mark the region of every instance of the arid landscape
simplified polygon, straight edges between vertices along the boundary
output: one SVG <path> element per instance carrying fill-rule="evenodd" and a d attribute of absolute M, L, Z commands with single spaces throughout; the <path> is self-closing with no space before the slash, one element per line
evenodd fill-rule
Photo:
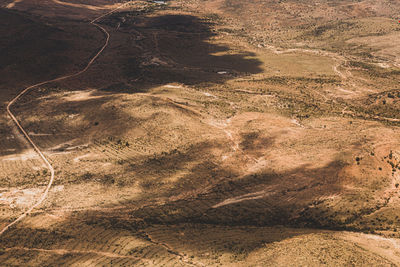
<path fill-rule="evenodd" d="M 400 0 L 172 0 L 164 1 L 66 0 L 0 0 L 0 266 L 400 266 Z"/>

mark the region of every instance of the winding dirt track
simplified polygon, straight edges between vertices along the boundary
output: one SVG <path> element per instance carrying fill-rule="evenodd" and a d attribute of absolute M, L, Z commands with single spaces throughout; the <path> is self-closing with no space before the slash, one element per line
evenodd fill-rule
<path fill-rule="evenodd" d="M 59 81 L 78 76 L 86 72 L 89 68 L 94 62 L 102 53 L 108 45 L 109 41 L 110 35 L 105 28 L 96 23 L 97 21 L 106 16 L 125 6 L 128 2 L 122 4 L 118 7 L 94 19 L 89 23 L 96 27 L 104 33 L 106 37 L 105 41 L 102 47 L 96 54 L 88 63 L 85 68 L 80 71 L 76 73 L 63 76 L 35 84 L 26 88 L 22 91 L 13 99 L 8 103 L 7 108 L 7 112 L 15 124 L 46 165 L 50 172 L 50 179 L 48 184 L 45 190 L 37 202 L 21 215 L 16 219 L 3 228 L 0 232 L 0 236 L 11 227 L 23 219 L 29 214 L 45 200 L 52 185 L 54 180 L 54 168 L 38 146 L 35 144 L 26 131 L 21 125 L 16 116 L 12 113 L 11 109 L 12 105 L 26 93 L 32 89 L 42 85 L 48 84 L 54 82 Z"/>

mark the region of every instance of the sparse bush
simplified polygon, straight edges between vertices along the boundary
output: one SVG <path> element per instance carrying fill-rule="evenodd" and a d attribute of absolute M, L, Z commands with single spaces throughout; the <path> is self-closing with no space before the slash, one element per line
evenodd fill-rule
<path fill-rule="evenodd" d="M 82 179 L 85 181 L 89 180 L 93 178 L 93 174 L 89 172 L 86 172 L 86 173 L 82 175 Z"/>

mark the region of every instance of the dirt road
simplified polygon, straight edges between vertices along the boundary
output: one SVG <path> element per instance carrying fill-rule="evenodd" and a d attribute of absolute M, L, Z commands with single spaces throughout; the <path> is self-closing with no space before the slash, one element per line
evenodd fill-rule
<path fill-rule="evenodd" d="M 14 98 L 8 103 L 7 108 L 7 112 L 10 117 L 17 127 L 22 133 L 26 139 L 40 157 L 44 162 L 50 172 L 50 179 L 47 186 L 45 190 L 37 202 L 21 215 L 16 219 L 7 225 L 0 231 L 0 235 L 7 231 L 11 227 L 23 219 L 29 214 L 45 200 L 52 185 L 54 180 L 54 168 L 38 146 L 34 142 L 24 128 L 23 128 L 13 112 L 12 113 L 11 107 L 25 94 L 29 91 L 37 87 L 54 82 L 59 81 L 78 76 L 86 72 L 89 68 L 94 62 L 102 53 L 108 45 L 110 36 L 107 30 L 103 27 L 96 23 L 100 19 L 112 13 L 128 4 L 130 2 L 127 2 L 120 5 L 116 8 L 94 19 L 89 23 L 96 27 L 104 33 L 106 37 L 104 44 L 101 48 L 96 54 L 88 63 L 85 68 L 80 71 L 76 73 L 62 76 L 54 79 L 41 82 L 33 85 L 26 88 L 22 91 Z"/>

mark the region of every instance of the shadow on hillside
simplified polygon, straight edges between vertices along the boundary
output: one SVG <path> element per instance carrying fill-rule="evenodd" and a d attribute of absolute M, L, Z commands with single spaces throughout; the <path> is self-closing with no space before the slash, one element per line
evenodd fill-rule
<path fill-rule="evenodd" d="M 198 227 L 202 237 L 205 226 L 217 224 L 222 233 L 238 226 L 254 227 L 263 226 L 291 225 L 303 220 L 307 226 L 330 226 L 331 221 L 327 220 L 327 225 L 311 223 L 307 225 L 308 217 L 302 217 L 302 211 L 320 198 L 340 192 L 338 173 L 343 167 L 340 162 L 333 162 L 321 168 L 302 166 L 286 172 L 277 173 L 268 170 L 258 173 L 241 176 L 234 170 L 220 166 L 212 156 L 212 150 L 227 145 L 212 141 L 195 144 L 184 153 L 176 152 L 149 157 L 140 164 L 131 159 L 124 167 L 126 173 L 136 178 L 152 176 L 149 170 L 154 172 L 155 179 L 151 177 L 138 183 L 143 192 L 141 197 L 124 201 L 125 208 L 109 211 L 77 211 L 65 217 L 50 228 L 42 229 L 32 229 L 28 227 L 10 230 L 0 238 L 4 247 L 35 247 L 60 246 L 69 242 L 84 242 L 80 226 L 85 225 L 86 232 L 96 228 L 115 231 L 115 235 L 109 235 L 102 241 L 111 242 L 127 231 L 143 241 L 147 240 L 143 234 L 147 228 L 186 225 L 189 229 Z M 52 111 L 47 124 L 59 127 L 56 132 L 63 132 L 62 121 L 56 121 L 62 113 L 78 113 L 92 124 L 88 128 L 68 126 L 68 131 L 84 136 L 95 121 L 94 112 L 98 118 L 108 118 L 108 127 L 118 125 L 118 134 L 122 136 L 126 130 L 142 121 L 112 106 L 105 106 L 113 93 L 133 93 L 142 92 L 163 84 L 172 83 L 183 83 L 188 85 L 221 84 L 233 78 L 261 72 L 261 63 L 251 52 L 241 52 L 233 54 L 228 46 L 213 43 L 212 24 L 193 16 L 173 15 L 153 17 L 131 16 L 127 13 L 118 13 L 102 21 L 110 27 L 119 27 L 119 32 L 114 32 L 110 46 L 88 73 L 73 80 L 73 86 L 97 86 L 110 93 L 101 101 L 92 99 L 58 104 L 56 110 Z M 264 139 L 255 134 L 241 136 L 244 140 L 240 145 L 243 149 L 254 150 L 259 146 L 267 147 L 275 143 L 273 138 Z M 255 236 L 261 236 L 250 231 L 249 235 L 243 232 L 241 240 L 244 247 L 254 250 L 261 247 L 266 236 L 254 243 Z M 175 181 L 167 181 L 168 171 L 172 172 L 184 169 L 188 173 Z M 158 100 L 150 103 L 152 107 L 171 104 L 164 100 Z M 227 245 L 217 249 L 232 252 L 231 240 L 226 240 Z M 274 242 L 299 234 L 291 233 L 275 237 Z M 165 204 L 150 204 L 160 196 L 165 197 Z M 186 245 L 195 251 L 197 244 L 195 238 Z M 122 118 L 129 122 L 123 125 L 115 124 Z M 186 192 L 188 197 L 173 198 Z M 67 86 L 71 81 L 62 81 L 61 85 Z M 220 242 L 224 243 L 224 234 L 220 234 Z M 96 107 L 82 112 L 88 106 Z M 143 120 L 154 120 L 151 116 Z"/>
<path fill-rule="evenodd" d="M 2 37 L 0 41 L 0 85 L 1 95 L 0 100 L 1 104 L 9 102 L 11 96 L 15 95 L 19 92 L 26 86 L 58 77 L 64 75 L 76 72 L 87 62 L 91 52 L 98 46 L 97 43 L 103 42 L 103 36 L 97 29 L 85 22 L 73 21 L 69 20 L 63 21 L 56 20 L 49 18 L 40 18 L 29 13 L 12 10 L 0 9 L 0 34 Z"/>
<path fill-rule="evenodd" d="M 340 189 L 337 180 L 337 173 L 342 167 L 339 163 L 333 162 L 321 168 L 299 167 L 288 172 L 276 173 L 264 172 L 239 178 L 233 173 L 216 166 L 205 176 L 218 181 L 206 192 L 175 201 L 168 201 L 164 204 L 150 204 L 149 192 L 144 193 L 143 199 L 126 200 L 124 208 L 100 211 L 76 211 L 49 229 L 32 229 L 28 227 L 12 229 L 0 238 L 4 247 L 14 247 L 57 248 L 80 241 L 90 249 L 100 242 L 97 238 L 101 235 L 101 242 L 111 245 L 113 241 L 123 237 L 132 236 L 145 242 L 149 241 L 148 232 L 153 236 L 158 233 L 159 243 L 182 244 L 186 251 L 201 253 L 200 246 L 212 251 L 226 252 L 245 255 L 262 247 L 268 243 L 277 242 L 300 235 L 321 232 L 317 230 L 289 230 L 281 225 L 292 227 L 298 220 L 295 215 L 306 221 L 309 218 L 301 218 L 301 212 L 323 196 L 338 193 Z M 209 165 L 205 164 L 199 167 L 203 171 L 211 169 Z M 140 250 L 131 247 L 134 256 Z M 195 175 L 199 171 L 195 168 L 190 171 Z M 196 177 L 187 177 L 189 184 Z M 207 150 L 207 146 L 201 146 L 197 149 Z M 84 240 L 80 229 L 85 229 Z M 154 198 L 164 193 L 154 193 Z M 220 178 L 210 176 L 212 172 Z M 203 177 L 202 184 L 207 184 Z M 216 206 L 224 201 L 224 205 Z M 101 233 L 108 232 L 107 236 Z M 180 187 L 182 192 L 185 187 Z M 317 226 L 310 224 L 306 226 Z"/>
<path fill-rule="evenodd" d="M 46 119 L 35 119 L 28 123 L 22 122 L 27 129 L 32 132 L 42 132 L 52 135 L 54 142 L 50 142 L 39 136 L 34 138 L 43 149 L 47 149 L 58 142 L 63 143 L 83 136 L 82 129 L 89 135 L 95 128 L 94 123 L 100 121 L 99 132 L 105 127 L 104 133 L 118 136 L 123 136 L 126 130 L 136 127 L 134 123 L 137 119 L 114 107 L 107 106 L 107 101 L 111 101 L 114 93 L 133 93 L 146 91 L 163 84 L 174 83 L 181 83 L 195 86 L 197 85 L 223 83 L 236 77 L 261 72 L 261 62 L 254 58 L 252 53 L 247 52 L 231 53 L 228 46 L 213 44 L 210 40 L 215 35 L 212 31 L 212 24 L 194 16 L 182 15 L 170 15 L 154 17 L 138 16 L 130 16 L 130 13 L 123 12 L 104 19 L 103 23 L 109 27 L 112 37 L 109 46 L 87 73 L 78 77 L 46 85 L 38 90 L 34 90 L 22 98 L 14 108 L 15 112 L 22 117 L 26 110 L 29 117 L 40 109 L 31 110 L 31 105 L 41 107 L 37 118 L 45 117 Z M 43 96 L 68 90 L 88 88 L 92 86 L 104 91 L 96 93 L 101 99 L 80 100 L 75 102 L 55 101 L 51 98 L 47 98 L 46 104 L 42 101 L 35 102 Z M 63 117 L 66 113 L 72 116 L 78 114 L 86 124 L 65 124 Z M 167 100 L 151 100 L 161 106 L 170 106 Z M 70 133 L 70 140 L 66 140 L 64 136 L 55 136 L 66 131 Z M 109 127 L 116 121 L 121 121 L 117 130 Z M 32 40 L 33 35 L 27 35 L 28 40 L 20 40 L 21 44 Z M 111 30 L 115 25 L 119 25 L 119 31 Z M 40 47 L 40 40 L 35 40 L 39 43 L 34 47 Z M 18 150 L 5 154 L 19 153 Z M 141 122 L 144 118 L 138 118 Z M 37 71 L 42 68 L 38 66 Z M 52 110 L 48 108 L 55 106 Z"/>
<path fill-rule="evenodd" d="M 145 16 L 128 12 L 120 12 L 103 19 L 101 23 L 109 28 L 111 35 L 110 45 L 85 77 L 81 77 L 80 81 L 88 87 L 95 87 L 108 92 L 127 93 L 144 92 L 156 86 L 172 83 L 181 83 L 194 86 L 199 85 L 221 83 L 239 76 L 243 76 L 262 72 L 261 63 L 252 52 L 234 50 L 228 45 L 213 39 L 216 35 L 213 31 L 213 23 L 191 15 L 179 15 Z"/>

